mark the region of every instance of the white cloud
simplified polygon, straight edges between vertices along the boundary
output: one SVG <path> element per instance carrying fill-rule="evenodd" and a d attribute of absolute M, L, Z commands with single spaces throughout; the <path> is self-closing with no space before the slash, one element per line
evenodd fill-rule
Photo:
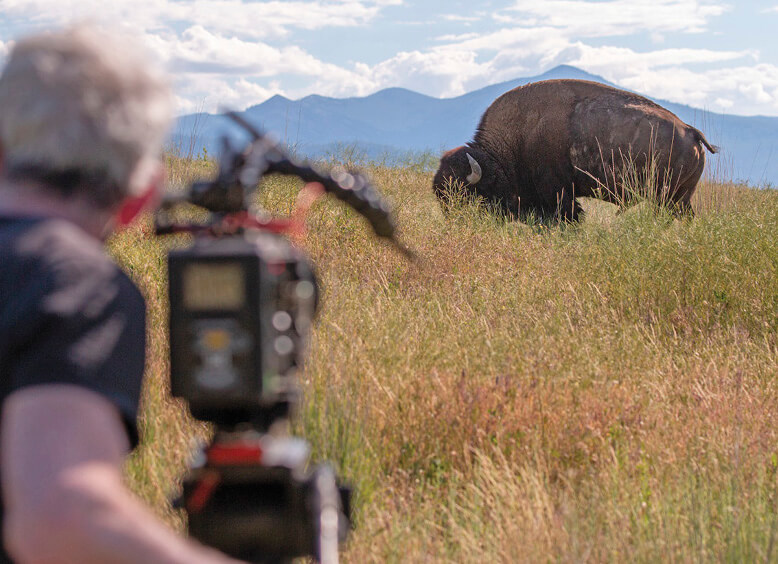
<path fill-rule="evenodd" d="M 227 37 L 215 34 L 199 25 L 186 29 L 180 36 L 173 37 L 163 42 L 163 51 L 168 63 L 175 72 L 215 73 L 229 75 L 236 74 L 260 77 L 274 76 L 282 72 L 288 72 L 294 74 L 313 75 L 321 71 L 324 64 L 295 46 L 277 48 L 258 41 L 248 41 L 235 37 Z"/>
<path fill-rule="evenodd" d="M 683 103 L 702 108 L 727 110 L 737 114 L 778 114 L 778 65 L 758 64 L 753 66 L 719 67 L 711 70 L 693 71 L 679 67 L 666 67 L 647 70 L 631 77 L 614 77 L 616 81 L 628 88 L 645 93 L 657 98 Z"/>
<path fill-rule="evenodd" d="M 297 46 L 289 45 L 278 47 L 262 42 L 218 35 L 200 26 L 193 26 L 180 35 L 166 38 L 155 37 L 154 45 L 177 80 L 176 91 L 188 93 L 179 102 L 179 112 L 187 112 L 200 105 L 207 111 L 214 111 L 221 105 L 240 109 L 260 102 L 275 94 L 298 97 L 313 93 L 332 96 L 365 95 L 377 90 L 377 86 L 363 69 L 353 71 L 319 60 Z M 288 91 L 280 87 L 277 80 L 270 80 L 281 75 L 292 75 L 306 79 L 306 88 Z"/>
<path fill-rule="evenodd" d="M 737 89 L 750 100 L 757 103 L 764 104 L 769 104 L 775 102 L 774 97 L 767 93 L 763 84 L 755 83 L 751 83 L 747 84 L 740 84 Z"/>
<path fill-rule="evenodd" d="M 705 49 L 682 49 L 678 48 L 664 49 L 647 52 L 637 52 L 627 48 L 606 46 L 602 47 L 592 47 L 578 41 L 567 54 L 568 63 L 583 67 L 592 72 L 602 73 L 615 72 L 640 72 L 654 68 L 671 67 L 700 63 L 719 63 L 733 61 L 745 58 L 757 59 L 757 53 L 753 51 L 717 51 Z"/>
<path fill-rule="evenodd" d="M 713 103 L 715 109 L 719 109 L 722 111 L 726 111 L 733 107 L 735 103 L 731 99 L 725 98 L 717 98 Z"/>
<path fill-rule="evenodd" d="M 346 94 L 354 87 L 361 93 L 368 93 L 374 85 L 367 79 L 354 72 L 320 60 L 288 40 L 279 41 L 296 33 L 305 33 L 326 28 L 365 26 L 376 17 L 384 7 L 401 5 L 403 0 L 298 0 L 290 2 L 274 0 L 262 2 L 243 0 L 196 0 L 189 2 L 170 0 L 7 0 L 0 0 L 0 14 L 20 33 L 62 26 L 77 21 L 86 20 L 114 28 L 121 27 L 143 37 L 148 47 L 175 75 L 178 88 L 179 110 L 184 111 L 205 104 L 204 110 L 213 110 L 220 104 L 241 107 L 258 102 L 280 90 L 270 85 L 261 86 L 257 79 L 268 79 L 283 74 L 304 77 L 325 89 L 328 94 Z M 0 42 L 0 57 L 6 46 Z"/>
<path fill-rule="evenodd" d="M 0 0 L 0 12 L 8 19 L 26 20 L 31 27 L 59 26 L 82 18 L 113 25 L 119 22 L 125 26 L 144 31 L 173 31 L 175 24 L 187 27 L 206 23 L 212 32 L 254 38 L 286 36 L 292 30 L 312 30 L 336 26 L 356 26 L 365 24 L 377 16 L 382 6 L 398 4 L 398 0 L 313 0 L 254 2 L 239 0 L 195 0 L 187 3 L 170 0 L 43 0 Z"/>
<path fill-rule="evenodd" d="M 449 21 L 458 22 L 471 23 L 479 21 L 482 18 L 479 16 L 466 16 L 458 14 L 447 14 L 442 16 L 442 20 Z"/>
<path fill-rule="evenodd" d="M 399 53 L 395 56 L 371 68 L 361 67 L 375 84 L 383 86 L 399 86 L 426 93 L 434 93 L 439 96 L 453 96 L 463 93 L 469 80 L 482 76 L 487 71 L 487 67 L 476 62 L 476 53 L 465 50 L 444 50 L 440 49 L 425 53 L 417 51 Z"/>
<path fill-rule="evenodd" d="M 266 88 L 256 83 L 244 78 L 228 81 L 220 77 L 197 75 L 191 75 L 181 79 L 176 86 L 178 91 L 187 93 L 186 97 L 178 96 L 179 112 L 184 113 L 191 113 L 201 111 L 242 108 L 277 94 L 285 94 L 280 88 Z"/>
<path fill-rule="evenodd" d="M 599 75 L 615 83 L 656 98 L 722 111 L 731 109 L 737 113 L 778 113 L 778 66 L 758 63 L 759 53 L 750 49 L 741 51 L 681 48 L 666 48 L 642 52 L 623 47 L 590 45 L 583 40 L 571 40 L 566 30 L 553 27 L 511 27 L 480 35 L 469 34 L 437 38 L 441 44 L 426 51 L 401 53 L 371 68 L 365 66 L 358 71 L 377 87 L 400 85 L 434 96 L 455 96 L 494 83 L 537 74 L 559 64 L 570 64 Z"/>
<path fill-rule="evenodd" d="M 728 8 L 725 4 L 702 2 L 695 0 L 609 0 L 595 3 L 582 0 L 547 0 L 540 2 L 533 0 L 516 0 L 509 10 L 518 14 L 514 16 L 503 16 L 503 22 L 525 26 L 529 20 L 534 25 L 542 25 L 565 29 L 579 36 L 595 37 L 599 36 L 630 35 L 639 31 L 700 33 L 705 30 L 709 19 L 723 14 Z"/>
<path fill-rule="evenodd" d="M 443 42 L 460 41 L 470 39 L 474 39 L 480 37 L 480 33 L 473 32 L 472 33 L 456 35 L 445 35 L 437 37 L 436 40 Z"/>

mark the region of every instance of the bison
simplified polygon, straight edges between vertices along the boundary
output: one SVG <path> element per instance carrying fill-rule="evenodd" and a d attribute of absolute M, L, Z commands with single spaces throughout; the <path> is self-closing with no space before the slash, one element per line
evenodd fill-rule
<path fill-rule="evenodd" d="M 529 212 L 541 217 L 555 216 L 565 221 L 577 221 L 583 211 L 576 197 L 595 197 L 625 206 L 637 192 L 666 203 L 679 215 L 693 213 L 690 201 L 705 165 L 705 148 L 712 153 L 718 152 L 698 129 L 686 124 L 671 112 L 639 95 L 595 82 L 579 80 L 547 80 L 518 87 L 497 98 L 483 114 L 473 141 L 443 154 L 433 181 L 433 190 L 445 201 L 451 180 L 461 181 L 469 192 L 483 197 L 511 216 L 522 216 Z"/>

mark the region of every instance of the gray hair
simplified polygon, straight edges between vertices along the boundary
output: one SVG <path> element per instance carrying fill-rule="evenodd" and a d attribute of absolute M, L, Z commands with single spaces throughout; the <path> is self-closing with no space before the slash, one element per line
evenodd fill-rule
<path fill-rule="evenodd" d="M 0 142 L 3 152 L 3 166 L 7 174 L 43 179 L 70 180 L 72 191 L 76 191 L 102 206 L 114 205 L 127 195 L 137 194 L 147 185 L 159 157 L 172 114 L 172 98 L 169 87 L 158 70 L 139 54 L 140 46 L 126 37 L 102 32 L 91 26 L 81 25 L 63 31 L 32 36 L 20 40 L 13 49 L 0 79 Z"/>

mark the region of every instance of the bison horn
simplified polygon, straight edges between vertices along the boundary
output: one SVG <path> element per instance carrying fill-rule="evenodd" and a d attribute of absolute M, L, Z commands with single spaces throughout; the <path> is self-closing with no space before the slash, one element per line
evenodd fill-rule
<path fill-rule="evenodd" d="M 469 162 L 471 167 L 471 173 L 465 179 L 471 184 L 475 184 L 479 182 L 482 177 L 482 170 L 478 162 L 468 153 L 466 153 Z"/>

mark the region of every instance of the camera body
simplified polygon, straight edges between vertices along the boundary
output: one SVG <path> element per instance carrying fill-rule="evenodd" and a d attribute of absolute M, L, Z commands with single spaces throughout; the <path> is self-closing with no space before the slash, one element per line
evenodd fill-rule
<path fill-rule="evenodd" d="M 191 247 L 171 251 L 168 256 L 170 309 L 171 393 L 187 402 L 193 417 L 216 424 L 214 440 L 198 454 L 183 485 L 183 493 L 179 503 L 188 511 L 190 535 L 234 557 L 253 562 L 285 562 L 294 557 L 311 555 L 323 562 L 338 562 L 338 544 L 345 539 L 349 524 L 350 489 L 338 486 L 334 472 L 325 464 L 308 471 L 309 446 L 304 440 L 284 435 L 291 412 L 298 401 L 297 372 L 303 362 L 307 339 L 317 304 L 317 284 L 310 262 L 284 236 L 255 230 L 238 235 L 197 238 Z M 281 432 L 272 429 L 281 422 Z"/>
<path fill-rule="evenodd" d="M 286 419 L 297 398 L 296 373 L 302 362 L 309 330 L 316 309 L 318 289 L 312 267 L 306 258 L 282 236 L 264 232 L 252 232 L 244 235 L 216 238 L 198 238 L 191 247 L 170 252 L 168 259 L 170 307 L 171 393 L 186 400 L 194 417 L 215 423 L 219 429 L 226 430 L 249 423 L 256 429 L 266 431 L 275 420 Z"/>

